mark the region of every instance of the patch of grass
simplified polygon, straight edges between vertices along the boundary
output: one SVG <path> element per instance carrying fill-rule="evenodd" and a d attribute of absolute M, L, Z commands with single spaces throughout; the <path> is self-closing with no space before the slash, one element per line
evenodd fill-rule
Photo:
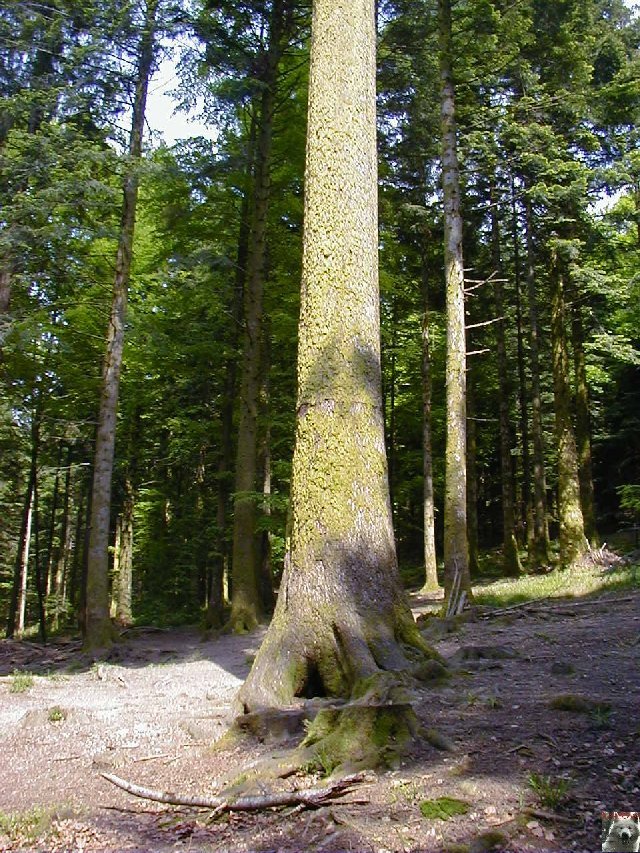
<path fill-rule="evenodd" d="M 316 751 L 313 756 L 302 768 L 307 773 L 317 773 L 324 777 L 329 777 L 340 764 L 340 760 L 333 756 L 327 748 L 323 747 L 319 747 Z"/>
<path fill-rule="evenodd" d="M 571 784 L 569 780 L 561 778 L 554 779 L 549 776 L 545 776 L 535 773 L 530 773 L 528 780 L 528 784 L 534 792 L 539 803 L 545 808 L 555 809 L 565 800 Z"/>
<path fill-rule="evenodd" d="M 490 695 L 486 697 L 486 705 L 491 709 L 500 709 L 503 705 L 502 700 L 496 696 Z"/>
<path fill-rule="evenodd" d="M 425 800 L 420 803 L 420 811 L 423 816 L 428 819 L 445 821 L 450 819 L 455 816 L 467 814 L 471 807 L 469 803 L 459 799 L 447 797 L 442 797 L 432 800 Z"/>
<path fill-rule="evenodd" d="M 49 722 L 55 723 L 64 721 L 66 719 L 67 715 L 66 711 L 58 706 L 54 706 L 49 710 L 48 714 L 48 718 Z"/>
<path fill-rule="evenodd" d="M 576 566 L 565 570 L 556 570 L 544 575 L 524 575 L 515 579 L 497 579 L 488 583 L 484 582 L 474 587 L 474 600 L 476 604 L 499 608 L 546 597 L 559 598 L 579 598 L 598 595 L 604 592 L 621 591 L 640 588 L 640 574 L 631 566 L 622 568 L 614 574 L 601 574 L 596 568 Z"/>
<path fill-rule="evenodd" d="M 34 684 L 34 677 L 32 673 L 27 671 L 21 671 L 17 669 L 13 671 L 11 680 L 9 684 L 9 691 L 12 693 L 23 693 L 29 690 Z"/>
<path fill-rule="evenodd" d="M 603 714 L 610 713 L 611 709 L 607 703 L 600 703 L 583 696 L 576 694 L 559 694 L 551 699 L 548 706 L 552 709 L 576 713 Z"/>
<path fill-rule="evenodd" d="M 599 704 L 591 710 L 590 715 L 592 721 L 595 728 L 602 729 L 606 729 L 610 727 L 611 721 L 611 707 L 606 704 Z"/>
<path fill-rule="evenodd" d="M 7 813 L 0 811 L 0 835 L 8 836 L 13 843 L 23 846 L 27 844 L 31 845 L 51 831 L 52 817 L 51 811 L 37 807 L 24 812 Z"/>

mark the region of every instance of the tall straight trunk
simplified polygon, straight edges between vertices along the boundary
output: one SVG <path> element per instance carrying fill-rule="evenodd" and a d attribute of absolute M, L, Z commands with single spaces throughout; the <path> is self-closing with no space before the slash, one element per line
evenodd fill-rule
<path fill-rule="evenodd" d="M 7 315 L 10 309 L 11 295 L 11 283 L 12 279 L 11 275 L 11 271 L 8 266 L 4 266 L 0 271 L 0 322 L 5 322 L 5 317 L 1 315 Z M 2 331 L 2 327 L 0 327 L 0 334 Z"/>
<path fill-rule="evenodd" d="M 531 470 L 528 411 L 528 400 L 525 361 L 525 355 L 522 304 L 522 290 L 520 256 L 520 240 L 518 230 L 518 221 L 513 178 L 511 184 L 512 218 L 512 232 L 517 341 L 518 385 L 518 400 L 522 457 L 522 501 L 520 513 L 520 540 L 522 544 L 528 546 L 533 530 L 533 510 L 531 492 Z"/>
<path fill-rule="evenodd" d="M 257 531 L 258 506 L 256 496 L 258 490 L 259 408 L 262 379 L 261 350 L 268 208 L 270 197 L 270 178 L 272 139 L 278 66 L 283 47 L 285 0 L 274 0 L 271 13 L 269 39 L 257 141 L 254 196 L 244 301 L 244 332 L 236 461 L 232 566 L 232 606 L 229 624 L 232 631 L 241 632 L 253 629 L 264 616 L 260 590 L 261 558 L 260 537 Z"/>
<path fill-rule="evenodd" d="M 66 590 L 69 562 L 71 539 L 70 508 L 72 469 L 72 446 L 68 445 L 67 452 L 65 482 L 63 496 L 61 525 L 60 532 L 60 545 L 52 589 L 54 605 L 53 603 L 52 627 L 56 630 L 59 626 L 61 614 L 63 613 L 66 601 Z"/>
<path fill-rule="evenodd" d="M 586 537 L 594 547 L 597 543 L 596 519 L 592 468 L 590 415 L 585 353 L 584 348 L 584 330 L 582 317 L 579 304 L 574 304 L 572 308 L 572 337 L 574 360 L 575 384 L 575 411 L 576 415 L 575 430 L 578 458 L 578 468 L 581 502 Z"/>
<path fill-rule="evenodd" d="M 59 444 L 54 485 L 49 523 L 47 542 L 47 554 L 46 567 L 44 575 L 46 593 L 47 599 L 52 591 L 54 579 L 53 572 L 54 565 L 57 561 L 57 555 L 59 552 L 59 546 L 57 550 L 54 544 L 55 540 L 56 518 L 58 507 L 60 479 L 60 470 L 62 462 L 62 444 Z"/>
<path fill-rule="evenodd" d="M 109 612 L 109 565 L 108 548 L 110 532 L 111 494 L 115 443 L 116 419 L 123 351 L 126 308 L 138 194 L 138 172 L 141 156 L 148 86 L 153 64 L 157 0 L 147 0 L 144 30 L 141 36 L 129 148 L 130 168 L 125 179 L 123 194 L 123 207 L 116 261 L 112 303 L 102 375 L 100 406 L 96 431 L 92 504 L 87 570 L 86 597 L 86 618 L 83 632 L 85 648 L 97 648 L 108 646 L 112 640 L 112 628 Z"/>
<path fill-rule="evenodd" d="M 432 446 L 431 436 L 432 400 L 431 361 L 428 298 L 428 285 L 426 257 L 422 258 L 422 283 L 423 309 L 421 337 L 422 345 L 422 389 L 423 401 L 422 424 L 423 478 L 423 545 L 425 568 L 425 579 L 422 592 L 429 593 L 439 588 L 435 540 L 435 517 Z"/>
<path fill-rule="evenodd" d="M 83 550 L 83 523 L 86 516 L 86 497 L 89 490 L 86 480 L 82 478 L 79 490 L 79 495 L 76 510 L 76 516 L 73 540 L 73 555 L 71 563 L 68 586 L 68 598 L 71 606 L 78 615 L 78 624 L 80 624 L 80 591 L 82 572 Z"/>
<path fill-rule="evenodd" d="M 392 299 L 391 334 L 390 359 L 390 371 L 388 397 L 387 455 L 388 461 L 390 498 L 393 513 L 394 511 L 394 496 L 396 461 L 396 392 L 397 370 L 397 324 L 398 320 L 397 311 L 397 299 L 394 294 Z M 386 411 L 386 399 L 385 404 Z"/>
<path fill-rule="evenodd" d="M 529 336 L 531 379 L 531 424 L 533 448 L 533 531 L 530 539 L 529 566 L 534 567 L 546 565 L 550 562 L 548 531 L 546 519 L 546 486 L 540 379 L 539 337 L 533 223 L 531 203 L 529 197 L 525 196 L 527 259 L 527 291 L 529 322 Z"/>
<path fill-rule="evenodd" d="M 580 496 L 577 449 L 571 415 L 571 398 L 569 382 L 569 364 L 565 323 L 566 315 L 563 277 L 560 269 L 556 250 L 553 249 L 551 262 L 552 296 L 551 332 L 555 420 L 555 434 L 558 457 L 558 510 L 560 533 L 560 564 L 566 567 L 578 560 L 588 547 L 585 535 Z"/>
<path fill-rule="evenodd" d="M 456 574 L 461 575 L 460 588 L 470 592 L 469 561 L 467 536 L 466 415 L 466 361 L 464 271 L 462 242 L 463 232 L 460 205 L 459 165 L 457 151 L 454 88 L 451 66 L 452 49 L 451 38 L 451 0 L 438 0 L 441 107 L 442 180 L 444 199 L 444 250 L 447 320 L 446 391 L 446 437 L 444 524 L 445 608 L 447 605 Z"/>
<path fill-rule="evenodd" d="M 118 519 L 118 529 L 117 546 L 114 555 L 115 605 L 115 618 L 118 624 L 122 626 L 131 625 L 133 621 L 132 608 L 132 595 L 133 541 L 134 529 L 133 525 L 134 503 L 134 489 L 131 477 L 127 476 L 125 480 L 125 494 L 121 512 Z"/>
<path fill-rule="evenodd" d="M 378 272 L 376 133 L 375 114 L 375 33 L 373 0 L 315 0 L 313 10 L 306 169 L 301 310 L 299 329 L 296 437 L 292 471 L 292 527 L 291 552 L 272 621 L 249 676 L 237 699 L 242 710 L 291 704 L 296 696 L 349 696 L 366 679 L 384 670 L 409 669 L 401 642 L 424 648 L 404 595 L 397 566 L 389 496 L 381 386 Z M 360 708 L 359 726 L 365 726 L 364 708 Z"/>
<path fill-rule="evenodd" d="M 207 610 L 205 617 L 205 627 L 209 629 L 222 627 L 224 620 L 224 575 L 229 569 L 229 551 L 227 537 L 227 524 L 233 450 L 233 418 L 237 379 L 239 331 L 242 320 L 244 294 L 251 229 L 251 195 L 249 186 L 254 176 L 256 137 L 256 120 L 252 114 L 250 125 L 245 172 L 246 184 L 241 206 L 234 284 L 230 305 L 231 321 L 227 341 L 230 353 L 225 362 L 225 375 L 221 416 L 220 450 L 217 473 L 216 517 L 217 539 L 215 552 L 210 562 Z"/>
<path fill-rule="evenodd" d="M 46 644 L 47 640 L 46 625 L 45 600 L 45 591 L 44 580 L 41 564 L 40 531 L 39 496 L 38 482 L 37 475 L 34 482 L 33 501 L 34 539 L 34 569 L 38 608 L 39 635 L 42 643 Z"/>
<path fill-rule="evenodd" d="M 495 274 L 494 281 L 494 298 L 497 320 L 496 329 L 496 349 L 499 387 L 499 421 L 503 544 L 503 571 L 506 576 L 517 577 L 520 573 L 520 568 L 516 538 L 514 482 L 511 449 L 510 397 L 511 393 L 508 370 L 504 313 L 503 283 L 504 273 L 502 262 L 500 228 L 494 188 L 492 186 L 491 195 L 493 204 L 491 209 L 492 237 L 492 257 Z"/>
<path fill-rule="evenodd" d="M 467 476 L 467 532 L 469 555 L 469 571 L 472 578 L 479 574 L 479 545 L 478 512 L 477 439 L 477 428 L 475 397 L 474 369 L 469 368 L 467 382 L 467 443 L 466 454 Z"/>
<path fill-rule="evenodd" d="M 25 626 L 26 602 L 29 558 L 33 513 L 34 493 L 36 484 L 40 434 L 40 427 L 38 406 L 36 405 L 31 428 L 31 452 L 29 473 L 25 495 L 14 571 L 14 575 L 9 610 L 6 636 L 11 639 L 16 632 L 21 633 Z"/>

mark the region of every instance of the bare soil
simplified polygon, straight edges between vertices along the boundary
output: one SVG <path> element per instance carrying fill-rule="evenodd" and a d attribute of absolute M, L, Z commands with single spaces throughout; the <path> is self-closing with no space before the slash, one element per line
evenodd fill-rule
<path fill-rule="evenodd" d="M 187 794 L 216 795 L 240 778 L 247 790 L 264 794 L 267 783 L 246 781 L 256 763 L 282 752 L 274 743 L 255 744 L 255 748 L 211 748 L 230 726 L 232 700 L 246 673 L 264 632 L 202 641 L 197 629 L 131 630 L 107 661 L 93 662 L 82 655 L 76 640 L 58 641 L 45 648 L 30 642 L 0 641 L 0 811 L 7 815 L 39 808 L 47 818 L 38 829 L 3 831 L 0 819 L 0 850 L 59 851 L 287 851 L 479 851 L 488 849 L 485 833 L 493 830 L 498 849 L 518 851 L 600 850 L 601 811 L 640 811 L 640 671 L 639 666 L 640 594 L 598 600 L 507 612 L 501 616 L 454 625 L 427 619 L 424 634 L 452 664 L 453 676 L 442 684 L 416 687 L 414 706 L 425 729 L 434 729 L 455 751 L 438 750 L 427 737 L 417 742 L 401 766 L 369 775 L 353 794 L 318 810 L 286 810 L 226 815 L 211 821 L 207 811 L 167 806 L 135 798 L 112 786 L 99 773 L 108 771 L 145 786 Z M 424 818 L 419 803 L 446 795 L 469 803 L 469 813 L 445 821 Z M 278 781 L 282 789 L 324 784 L 318 776 L 299 774 Z M 580 710 L 556 710 L 549 704 L 564 694 L 591 701 Z M 15 692 L 14 669 L 35 673 L 34 684 L 23 692 Z M 414 596 L 415 612 L 424 611 L 429 602 Z M 545 805 L 534 788 L 536 781 L 549 794 Z"/>

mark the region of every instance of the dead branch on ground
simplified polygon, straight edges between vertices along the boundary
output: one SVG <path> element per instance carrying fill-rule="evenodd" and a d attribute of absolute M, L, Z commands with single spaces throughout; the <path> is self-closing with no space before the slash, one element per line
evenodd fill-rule
<path fill-rule="evenodd" d="M 189 806 L 197 808 L 214 809 L 216 814 L 241 811 L 259 811 L 271 808 L 279 808 L 287 806 L 300 806 L 308 808 L 318 808 L 350 791 L 353 786 L 365 780 L 364 774 L 353 774 L 346 776 L 327 786 L 290 791 L 275 792 L 267 795 L 249 795 L 226 798 L 222 796 L 203 797 L 199 796 L 186 796 L 142 787 L 109 773 L 101 773 L 103 777 L 116 786 L 135 796 L 157 802 L 180 806 Z"/>

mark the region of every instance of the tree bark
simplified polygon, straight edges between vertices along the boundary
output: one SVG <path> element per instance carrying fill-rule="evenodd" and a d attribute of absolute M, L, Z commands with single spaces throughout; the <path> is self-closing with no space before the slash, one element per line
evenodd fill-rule
<path fill-rule="evenodd" d="M 130 167 L 125 179 L 123 195 L 123 207 L 116 261 L 112 303 L 102 375 L 101 394 L 96 435 L 86 590 L 86 617 L 83 633 L 85 647 L 91 649 L 108 646 L 112 641 L 112 628 L 109 611 L 109 564 L 108 549 L 110 530 L 111 494 L 115 444 L 116 418 L 122 362 L 127 295 L 130 272 L 138 193 L 138 170 L 141 157 L 147 95 L 154 54 L 156 15 L 158 0 L 147 0 L 144 30 L 141 36 L 129 149 Z"/>
<path fill-rule="evenodd" d="M 422 385 L 423 399 L 422 428 L 423 450 L 423 546 L 425 566 L 425 579 L 422 592 L 429 593 L 439 588 L 435 540 L 435 516 L 431 430 L 432 403 L 430 338 L 429 330 L 428 293 L 428 282 L 425 256 L 422 260 L 423 315 L 422 320 Z"/>
<path fill-rule="evenodd" d="M 121 512 L 117 523 L 119 531 L 114 558 L 115 606 L 115 618 L 117 623 L 122 626 L 130 626 L 133 622 L 132 608 L 133 552 L 133 538 L 134 532 L 133 519 L 135 500 L 134 489 L 131 477 L 127 476 L 125 480 L 125 493 Z"/>
<path fill-rule="evenodd" d="M 227 522 L 233 448 L 233 418 L 237 379 L 239 331 L 242 320 L 244 294 L 249 250 L 251 198 L 249 186 L 253 178 L 255 161 L 256 123 L 253 114 L 250 121 L 245 174 L 246 184 L 240 211 L 240 220 L 233 291 L 230 302 L 231 321 L 228 336 L 229 355 L 225 362 L 225 377 L 221 415 L 220 451 L 217 474 L 218 478 L 216 516 L 217 538 L 216 551 L 212 558 L 208 588 L 209 592 L 205 622 L 206 629 L 220 629 L 224 623 L 224 574 L 229 571 L 229 551 L 227 537 Z"/>
<path fill-rule="evenodd" d="M 566 336 L 564 284 L 555 247 L 552 251 L 551 269 L 552 281 L 552 304 L 551 327 L 555 419 L 555 434 L 558 452 L 558 509 L 560 533 L 560 564 L 565 567 L 577 561 L 588 548 L 584 530 L 584 522 L 581 508 L 577 450 L 571 416 L 571 399 L 569 385 L 569 367 Z"/>
<path fill-rule="evenodd" d="M 582 511 L 584 520 L 585 534 L 590 544 L 595 547 L 598 543 L 592 470 L 591 435 L 588 388 L 584 347 L 584 330 L 581 312 L 579 304 L 573 304 L 572 309 L 572 338 L 574 358 L 575 384 L 575 406 L 576 416 L 575 429 L 578 459 L 578 470 Z"/>
<path fill-rule="evenodd" d="M 532 415 L 531 420 L 533 451 L 533 530 L 530 542 L 529 565 L 533 567 L 548 565 L 550 558 L 548 531 L 546 520 L 546 487 L 540 377 L 539 337 L 536 284 L 534 243 L 531 201 L 526 195 L 525 200 L 527 255 L 527 286 L 531 380 L 531 401 Z"/>
<path fill-rule="evenodd" d="M 444 197 L 444 243 L 447 316 L 446 397 L 447 436 L 446 441 L 444 519 L 445 608 L 449 598 L 456 573 L 461 573 L 461 589 L 471 592 L 470 584 L 466 509 L 466 364 L 464 274 L 462 239 L 462 219 L 460 209 L 459 167 L 457 151 L 454 87 L 451 66 L 451 0 L 438 0 L 441 103 L 442 181 Z"/>
<path fill-rule="evenodd" d="M 302 291 L 299 332 L 296 437 L 292 473 L 292 521 L 291 550 L 271 625 L 237 701 L 245 713 L 257 708 L 290 704 L 296 696 L 348 696 L 361 679 L 389 670 L 410 668 L 401 643 L 426 649 L 412 617 L 399 577 L 391 519 L 381 386 L 377 235 L 377 169 L 375 107 L 375 29 L 373 0 L 315 0 L 313 12 L 307 146 Z"/>
<path fill-rule="evenodd" d="M 499 385 L 499 420 L 501 483 L 503 537 L 503 566 L 504 574 L 509 577 L 517 577 L 520 573 L 520 569 L 516 538 L 514 482 L 511 449 L 510 398 L 511 394 L 508 372 L 504 315 L 505 309 L 503 294 L 503 284 L 504 272 L 502 263 L 500 229 L 494 188 L 492 186 L 491 197 L 493 204 L 491 209 L 493 266 L 496 274 L 494 278 L 494 298 L 497 321 L 496 328 L 496 349 Z"/>
<path fill-rule="evenodd" d="M 262 377 L 261 352 L 263 301 L 266 255 L 267 218 L 270 196 L 270 175 L 272 140 L 278 66 L 282 51 L 286 0 L 274 0 L 271 14 L 269 40 L 257 138 L 256 165 L 251 229 L 244 300 L 244 324 L 240 406 L 237 438 L 232 565 L 232 606 L 229 624 L 230 629 L 237 632 L 252 630 L 264 617 L 260 591 L 261 558 L 260 537 L 256 530 L 258 511 L 258 419 Z"/>
<path fill-rule="evenodd" d="M 514 275 L 517 341 L 518 383 L 518 398 L 522 456 L 522 499 L 520 515 L 520 542 L 528 547 L 533 534 L 533 509 L 531 495 L 531 469 L 528 414 L 528 399 L 525 360 L 522 301 L 522 292 L 520 254 L 520 239 L 518 231 L 518 217 L 515 196 L 514 183 L 512 178 L 511 185 L 512 215 L 512 231 Z"/>
<path fill-rule="evenodd" d="M 66 469 L 60 535 L 60 545 L 52 590 L 54 603 L 53 607 L 52 626 L 55 631 L 59 627 L 61 614 L 64 610 L 66 599 L 67 578 L 71 541 L 70 508 L 72 464 L 72 446 L 68 445 L 67 450 Z"/>
<path fill-rule="evenodd" d="M 472 578 L 477 576 L 479 572 L 478 494 L 477 453 L 477 429 L 475 398 L 475 371 L 470 367 L 468 372 L 467 383 L 467 441 L 466 454 L 467 476 L 467 532 L 469 555 L 469 571 Z"/>

